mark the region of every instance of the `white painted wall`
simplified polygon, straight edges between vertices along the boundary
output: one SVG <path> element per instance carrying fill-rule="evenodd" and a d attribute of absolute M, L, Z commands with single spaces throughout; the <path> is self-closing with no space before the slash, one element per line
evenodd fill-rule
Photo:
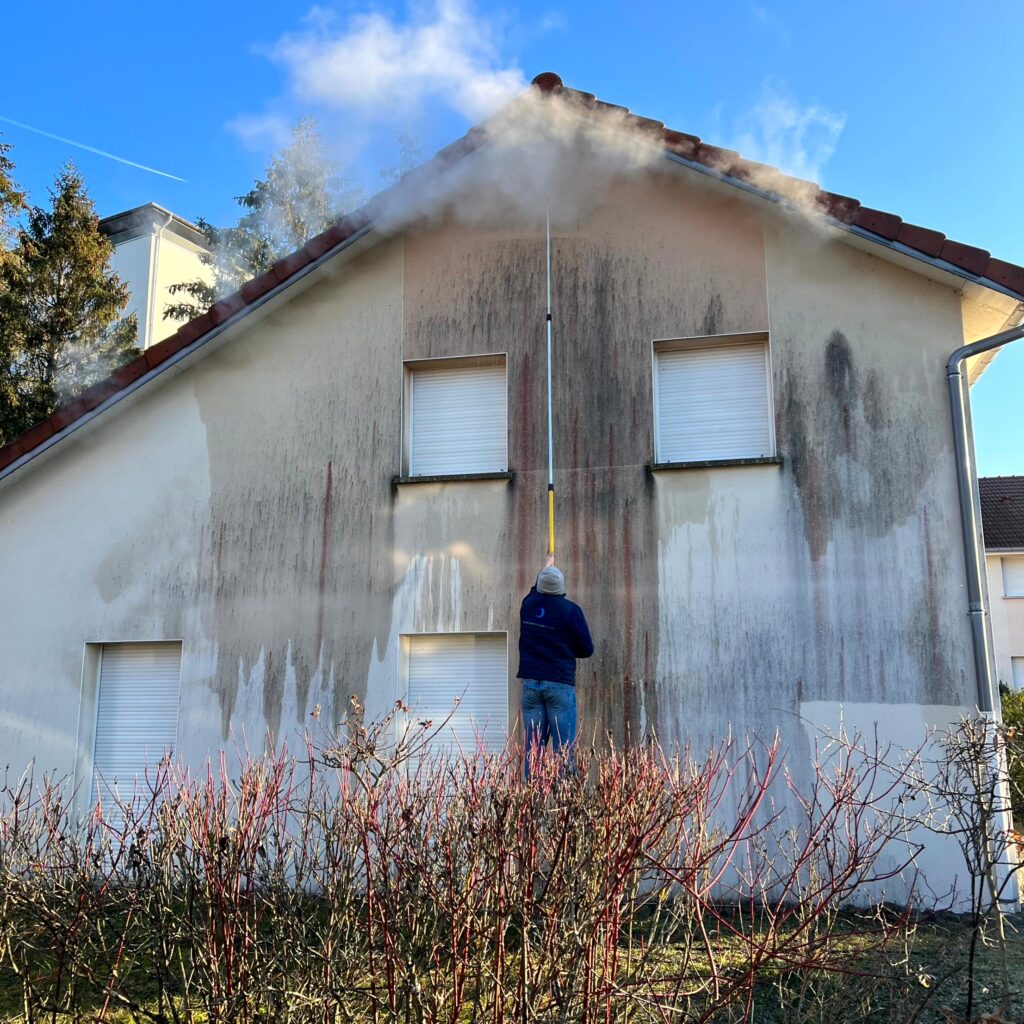
<path fill-rule="evenodd" d="M 129 289 L 131 298 L 125 313 L 136 315 L 138 324 L 138 347 L 143 350 L 164 339 L 177 330 L 182 322 L 163 319 L 163 313 L 168 302 L 181 301 L 188 296 L 171 296 L 170 286 L 195 279 L 212 282 L 213 270 L 200 261 L 200 249 L 187 240 L 158 226 L 150 233 L 116 243 L 110 262 L 111 269 Z"/>
<path fill-rule="evenodd" d="M 130 296 L 125 315 L 135 314 L 138 326 L 138 348 L 144 348 L 150 306 L 149 297 L 150 269 L 152 260 L 153 242 L 152 236 L 145 235 L 129 239 L 115 246 L 109 262 L 110 269 L 116 274 L 122 283 L 128 286 Z"/>
<path fill-rule="evenodd" d="M 1009 687 L 1014 688 L 1013 658 L 1024 658 L 1024 597 L 1005 596 L 1004 587 L 1002 559 L 1007 556 L 1024 557 L 1024 551 L 999 553 L 990 552 L 986 554 L 986 562 L 991 620 L 996 662 L 995 667 L 997 681 Z"/>
<path fill-rule="evenodd" d="M 199 248 L 187 240 L 173 233 L 165 231 L 155 239 L 151 305 L 151 319 L 147 347 L 160 341 L 176 331 L 182 322 L 163 318 L 168 303 L 190 300 L 186 295 L 173 296 L 169 290 L 171 286 L 184 282 L 199 279 L 209 284 L 213 282 L 213 268 L 201 262 Z"/>
<path fill-rule="evenodd" d="M 943 366 L 963 336 L 958 292 L 736 200 L 668 177 L 619 188 L 592 217 L 556 230 L 556 479 L 560 559 L 570 595 L 587 611 L 599 650 L 578 675 L 582 735 L 645 736 L 699 750 L 728 731 L 782 737 L 787 769 L 801 786 L 812 778 L 812 732 L 847 704 L 902 742 L 974 705 L 973 663 L 961 576 L 946 567 L 960 540 Z M 104 416 L 0 485 L 0 619 L 7 631 L 0 680 L 0 739 L 7 763 L 73 772 L 88 642 L 173 639 L 182 641 L 181 756 L 195 766 L 224 746 L 298 740 L 319 703 L 318 729 L 331 728 L 358 694 L 372 716 L 385 714 L 401 694 L 401 635 L 427 631 L 507 631 L 514 676 L 518 603 L 544 558 L 546 503 L 542 297 L 544 243 L 538 225 L 483 230 L 443 223 L 385 242 L 235 329 L 235 337 L 179 374 L 161 376 L 132 404 Z M 780 465 L 647 472 L 653 457 L 652 357 L 654 340 L 768 329 Z M 507 352 L 511 481 L 392 486 L 402 464 L 403 361 Z M 932 885 L 940 892 L 957 867 L 941 852 Z M 510 677 L 510 713 L 518 709 L 518 687 Z"/>

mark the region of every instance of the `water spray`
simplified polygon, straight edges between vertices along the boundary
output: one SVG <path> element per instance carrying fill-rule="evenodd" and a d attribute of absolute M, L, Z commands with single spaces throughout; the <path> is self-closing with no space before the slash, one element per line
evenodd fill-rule
<path fill-rule="evenodd" d="M 552 392 L 552 309 L 550 205 L 546 206 L 546 274 L 547 292 L 546 325 L 547 379 L 548 474 L 548 555 L 553 558 L 555 553 L 554 479 L 553 474 L 553 415 Z"/>

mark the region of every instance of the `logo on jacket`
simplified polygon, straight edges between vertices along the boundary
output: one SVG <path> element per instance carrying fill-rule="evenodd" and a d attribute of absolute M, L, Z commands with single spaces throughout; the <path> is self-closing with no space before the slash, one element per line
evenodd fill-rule
<path fill-rule="evenodd" d="M 536 617 L 539 619 L 539 618 L 543 618 L 545 614 L 545 608 L 541 607 L 538 612 Z"/>

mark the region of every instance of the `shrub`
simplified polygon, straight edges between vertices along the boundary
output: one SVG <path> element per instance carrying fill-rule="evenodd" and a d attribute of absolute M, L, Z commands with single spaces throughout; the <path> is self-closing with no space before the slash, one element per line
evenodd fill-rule
<path fill-rule="evenodd" d="M 1018 835 L 1024 833 L 1024 690 L 1004 690 L 1001 694 L 1002 716 L 1005 734 L 1013 820 Z"/>
<path fill-rule="evenodd" d="M 856 740 L 820 751 L 813 786 L 801 793 L 781 769 L 779 744 L 725 742 L 701 757 L 669 757 L 657 748 L 577 752 L 577 771 L 549 757 L 526 782 L 515 754 L 429 755 L 420 744 L 390 745 L 388 728 L 363 726 L 357 705 L 341 736 L 324 738 L 293 758 L 283 751 L 194 778 L 180 767 L 162 764 L 138 791 L 78 823 L 67 788 L 54 780 L 10 783 L 0 821 L 0 950 L 20 989 L 25 1018 L 108 1020 L 115 1009 L 131 1020 L 288 1021 L 545 1021 L 750 1019 L 757 987 L 767 981 L 790 989 L 801 978 L 871 973 L 859 965 L 901 935 L 907 918 L 869 906 L 886 882 L 906 869 L 914 853 L 887 807 L 905 779 L 880 777 L 878 753 Z M 796 812 L 785 819 L 771 801 L 783 789 Z"/>

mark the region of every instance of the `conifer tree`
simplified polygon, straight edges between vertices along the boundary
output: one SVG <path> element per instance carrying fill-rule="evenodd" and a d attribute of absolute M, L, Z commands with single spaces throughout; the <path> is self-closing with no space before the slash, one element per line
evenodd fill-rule
<path fill-rule="evenodd" d="M 164 318 L 184 321 L 199 315 L 220 298 L 239 288 L 244 282 L 268 269 L 275 261 L 295 251 L 359 203 L 362 193 L 339 174 L 338 164 L 329 157 L 314 118 L 304 116 L 292 129 L 290 141 L 271 160 L 264 179 L 255 181 L 253 189 L 235 199 L 245 212 L 233 227 L 219 229 L 200 217 L 198 225 L 211 241 L 211 253 L 200 258 L 213 269 L 213 284 L 199 279 L 174 285 L 168 290 L 180 300 L 165 307 Z"/>
<path fill-rule="evenodd" d="M 82 179 L 70 163 L 56 177 L 49 208 L 29 207 L 25 226 L 17 231 L 13 256 L 0 270 L 0 442 L 8 441 L 137 354 L 135 316 L 122 316 L 129 299 L 128 290 L 108 268 L 113 246 L 98 230 L 98 219 Z"/>
<path fill-rule="evenodd" d="M 25 194 L 17 185 L 13 177 L 14 163 L 8 155 L 11 148 L 10 144 L 0 142 L 0 268 L 8 260 L 12 258 L 11 245 L 14 232 L 14 219 L 25 209 Z M 2 287 L 2 278 L 0 278 L 0 287 Z"/>

